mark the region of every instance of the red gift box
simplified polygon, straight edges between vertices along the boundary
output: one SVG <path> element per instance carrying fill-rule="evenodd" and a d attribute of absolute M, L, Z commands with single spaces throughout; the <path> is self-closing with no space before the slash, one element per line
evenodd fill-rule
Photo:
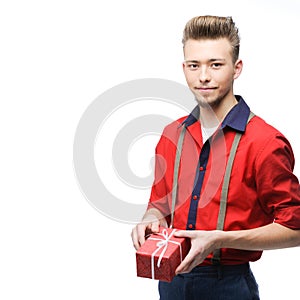
<path fill-rule="evenodd" d="M 137 251 L 136 254 L 137 276 L 155 279 L 163 281 L 171 282 L 175 274 L 176 269 L 187 254 L 189 250 L 190 246 L 189 240 L 185 238 L 178 238 L 173 235 L 176 230 L 177 229 L 165 228 L 160 230 L 160 232 L 156 234 L 151 234 L 149 238 L 145 242 Z"/>

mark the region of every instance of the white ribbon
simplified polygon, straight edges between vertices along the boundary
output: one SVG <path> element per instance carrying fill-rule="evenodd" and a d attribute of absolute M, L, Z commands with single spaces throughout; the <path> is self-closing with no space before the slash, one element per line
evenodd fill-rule
<path fill-rule="evenodd" d="M 168 245 L 169 242 L 175 244 L 179 246 L 180 250 L 180 258 L 182 262 L 182 251 L 181 244 L 178 242 L 170 240 L 176 230 L 177 229 L 173 229 L 171 233 L 169 235 L 167 229 L 163 229 L 162 233 L 158 233 L 155 235 L 159 235 L 163 237 L 164 238 L 160 238 L 150 237 L 147 239 L 151 240 L 155 240 L 160 241 L 156 244 L 157 248 L 152 254 L 151 257 L 151 269 L 152 279 L 155 279 L 155 270 L 154 259 L 155 255 L 159 252 L 162 247 L 163 249 L 158 260 L 157 265 L 158 269 L 160 267 L 161 261 L 167 249 Z"/>

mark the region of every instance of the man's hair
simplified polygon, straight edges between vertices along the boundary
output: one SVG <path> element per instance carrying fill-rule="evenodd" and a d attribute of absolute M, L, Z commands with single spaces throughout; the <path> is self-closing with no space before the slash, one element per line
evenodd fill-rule
<path fill-rule="evenodd" d="M 240 39 L 238 29 L 233 21 L 231 17 L 207 16 L 197 16 L 188 21 L 184 29 L 182 42 L 184 47 L 187 40 L 191 39 L 195 40 L 208 39 L 214 39 L 227 38 L 231 45 L 232 49 L 233 62 L 236 62 L 239 56 Z"/>

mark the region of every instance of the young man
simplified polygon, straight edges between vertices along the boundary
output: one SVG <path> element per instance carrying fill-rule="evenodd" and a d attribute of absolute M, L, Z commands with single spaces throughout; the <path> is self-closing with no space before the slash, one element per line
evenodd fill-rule
<path fill-rule="evenodd" d="M 260 118 L 251 114 L 248 106 L 241 96 L 235 96 L 233 92 L 233 83 L 241 73 L 243 64 L 239 57 L 239 39 L 238 30 L 231 18 L 208 16 L 194 17 L 186 24 L 183 37 L 184 57 L 183 70 L 189 87 L 195 96 L 198 105 L 189 116 L 179 119 L 166 127 L 156 148 L 156 161 L 155 178 L 148 207 L 143 219 L 132 231 L 132 239 L 136 250 L 145 242 L 145 234 L 149 232 L 158 232 L 160 226 L 169 226 L 171 221 L 174 228 L 181 229 L 177 231 L 176 236 L 190 238 L 191 248 L 188 254 L 176 270 L 177 274 L 171 283 L 159 282 L 160 300 L 206 299 L 259 299 L 258 287 L 249 266 L 249 262 L 259 260 L 263 250 L 300 246 L 300 190 L 298 180 L 293 173 L 294 157 L 290 144 L 280 132 L 266 123 Z M 176 207 L 172 210 L 172 195 L 175 178 L 174 170 L 178 140 L 184 127 L 186 129 L 182 146 L 178 174 Z M 227 173 L 228 167 L 232 162 L 232 169 Z M 240 136 L 240 140 L 236 142 L 236 136 Z"/>

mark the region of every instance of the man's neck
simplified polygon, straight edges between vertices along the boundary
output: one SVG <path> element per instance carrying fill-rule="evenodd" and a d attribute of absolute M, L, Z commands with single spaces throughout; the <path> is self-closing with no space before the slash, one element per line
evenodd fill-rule
<path fill-rule="evenodd" d="M 202 125 L 207 128 L 214 127 L 220 124 L 224 119 L 230 110 L 238 103 L 233 94 L 232 97 L 226 99 L 226 101 L 221 101 L 217 106 L 200 107 L 200 120 Z"/>

